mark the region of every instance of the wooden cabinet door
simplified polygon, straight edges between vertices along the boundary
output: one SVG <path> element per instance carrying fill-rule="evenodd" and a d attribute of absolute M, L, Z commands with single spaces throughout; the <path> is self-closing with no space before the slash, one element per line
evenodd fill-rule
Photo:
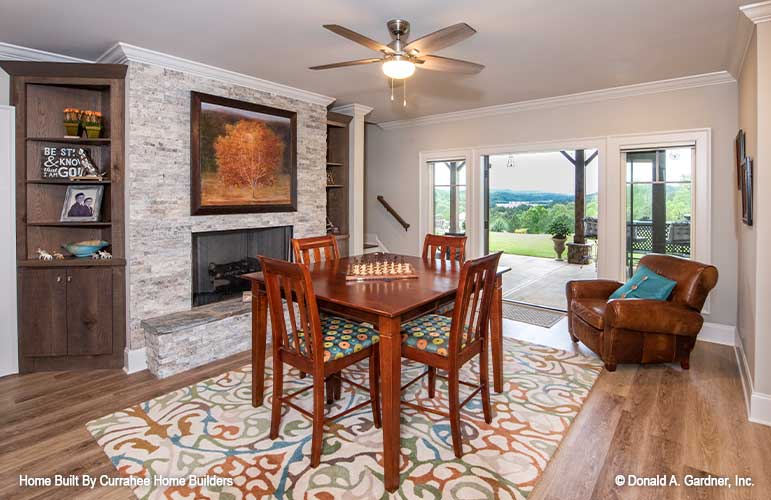
<path fill-rule="evenodd" d="M 113 316 L 112 311 L 112 272 L 110 268 L 70 268 L 67 273 L 67 355 L 95 355 L 112 353 Z"/>
<path fill-rule="evenodd" d="M 21 317 L 19 327 L 21 352 L 23 356 L 59 356 L 67 354 L 66 269 L 23 269 L 20 273 L 20 292 L 19 296 Z"/>

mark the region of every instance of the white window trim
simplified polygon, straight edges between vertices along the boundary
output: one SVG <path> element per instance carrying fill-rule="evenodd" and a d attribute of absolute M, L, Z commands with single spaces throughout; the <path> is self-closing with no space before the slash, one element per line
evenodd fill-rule
<path fill-rule="evenodd" d="M 420 212 L 419 221 L 419 237 L 417 255 L 421 255 L 424 236 L 433 232 L 433 183 L 431 162 L 447 160 L 458 160 L 465 161 L 467 170 L 466 191 L 467 202 L 466 213 L 466 233 L 469 239 L 476 229 L 470 228 L 470 222 L 479 210 L 474 204 L 477 200 L 473 193 L 481 187 L 475 181 L 475 170 L 472 149 L 447 149 L 445 150 L 428 151 L 419 153 L 419 208 Z"/>
<path fill-rule="evenodd" d="M 626 169 L 622 162 L 622 152 L 626 150 L 691 145 L 695 147 L 696 159 L 691 183 L 692 191 L 692 216 L 691 220 L 692 236 L 691 259 L 711 264 L 711 128 L 610 136 L 607 141 L 607 195 L 609 206 L 618 207 L 606 214 L 607 242 L 618 242 L 606 247 L 609 269 L 613 274 L 613 278 L 621 281 L 625 281 L 626 223 Z M 709 315 L 709 299 L 702 310 Z"/>

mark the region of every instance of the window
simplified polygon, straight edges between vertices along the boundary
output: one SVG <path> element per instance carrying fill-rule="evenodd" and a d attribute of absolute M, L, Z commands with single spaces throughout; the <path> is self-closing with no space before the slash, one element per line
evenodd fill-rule
<path fill-rule="evenodd" d="M 461 160 L 448 160 L 446 161 L 434 161 L 428 162 L 431 168 L 433 203 L 433 221 L 432 226 L 434 234 L 442 234 L 465 233 L 466 227 L 467 194 L 466 189 L 466 162 Z"/>
<path fill-rule="evenodd" d="M 692 226 L 691 222 L 692 206 L 692 194 L 691 183 L 695 161 L 695 147 L 673 147 L 650 150 L 626 152 L 626 207 L 627 275 L 632 274 L 642 256 L 649 253 L 658 253 L 690 258 L 691 254 Z"/>

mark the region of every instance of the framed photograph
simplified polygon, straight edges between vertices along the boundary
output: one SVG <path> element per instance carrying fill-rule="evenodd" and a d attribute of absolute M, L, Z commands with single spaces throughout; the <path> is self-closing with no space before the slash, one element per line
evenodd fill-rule
<path fill-rule="evenodd" d="M 742 222 L 750 226 L 753 226 L 753 162 L 751 157 L 745 157 L 741 167 L 741 190 L 742 212 Z"/>
<path fill-rule="evenodd" d="M 736 137 L 735 142 L 736 167 L 737 177 L 737 189 L 741 190 L 742 182 L 742 163 L 746 157 L 745 136 L 744 130 L 740 129 Z"/>
<path fill-rule="evenodd" d="M 98 222 L 100 219 L 100 212 L 104 189 L 104 185 L 69 185 L 67 188 L 60 218 L 60 222 Z"/>
<path fill-rule="evenodd" d="M 191 92 L 191 215 L 297 211 L 297 155 L 296 112 L 283 110 L 236 100 L 195 92 Z"/>

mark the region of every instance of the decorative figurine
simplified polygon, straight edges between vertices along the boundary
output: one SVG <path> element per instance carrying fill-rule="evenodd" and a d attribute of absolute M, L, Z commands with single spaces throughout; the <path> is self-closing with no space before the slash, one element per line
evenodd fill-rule
<path fill-rule="evenodd" d="M 64 257 L 62 253 L 54 251 L 52 254 L 54 260 L 64 260 Z"/>
<path fill-rule="evenodd" d="M 39 260 L 48 261 L 52 261 L 54 257 L 48 252 L 39 248 L 36 251 Z"/>
<path fill-rule="evenodd" d="M 109 252 L 100 250 L 100 251 L 97 252 L 98 257 L 102 260 L 107 260 L 112 259 L 112 255 Z"/>
<path fill-rule="evenodd" d="M 82 175 L 71 177 L 70 180 L 100 180 L 104 177 L 104 173 L 100 172 L 98 167 L 96 166 L 87 149 L 82 148 L 78 148 L 77 154 L 82 170 Z"/>

